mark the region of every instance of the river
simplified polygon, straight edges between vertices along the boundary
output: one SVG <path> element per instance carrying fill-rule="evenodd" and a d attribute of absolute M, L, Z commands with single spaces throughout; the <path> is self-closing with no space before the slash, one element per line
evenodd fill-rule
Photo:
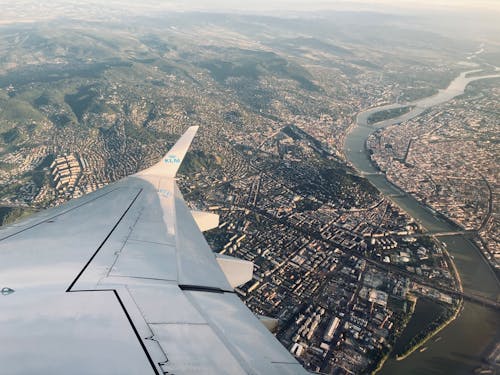
<path fill-rule="evenodd" d="M 347 160 L 377 188 L 397 204 L 431 233 L 446 231 L 455 231 L 457 227 L 438 214 L 434 213 L 425 206 L 393 185 L 373 166 L 365 149 L 365 143 L 369 135 L 377 129 L 402 122 L 418 116 L 428 108 L 444 103 L 459 95 L 463 94 L 466 86 L 471 82 L 480 79 L 499 78 L 500 74 L 477 77 L 465 77 L 469 73 L 477 71 L 469 71 L 461 74 L 452 81 L 448 88 L 441 90 L 435 95 L 409 103 L 387 105 L 362 111 L 357 116 L 356 124 L 345 138 L 344 150 Z M 404 360 L 398 361 L 392 358 L 388 359 L 381 371 L 381 375 L 406 374 L 469 374 L 481 364 L 482 355 L 489 345 L 500 336 L 500 319 L 498 311 L 465 301 L 462 310 L 457 318 L 438 334 L 440 338 L 437 342 L 433 339 L 426 345 L 427 350 L 423 352 L 417 351 Z M 467 239 L 460 236 L 442 238 L 454 260 L 463 283 L 464 290 L 485 295 L 495 300 L 500 295 L 500 286 L 493 272 L 477 248 Z M 387 109 L 404 107 L 410 105 L 415 107 L 402 116 L 368 126 L 367 119 L 371 114 Z M 419 319 L 416 313 L 412 319 Z"/>

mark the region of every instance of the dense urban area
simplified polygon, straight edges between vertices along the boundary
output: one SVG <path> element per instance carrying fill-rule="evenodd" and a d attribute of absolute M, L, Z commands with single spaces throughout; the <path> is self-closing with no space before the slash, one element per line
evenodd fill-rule
<path fill-rule="evenodd" d="M 155 163 L 189 125 L 200 125 L 199 133 L 181 170 L 179 185 L 189 205 L 221 215 L 219 227 L 205 234 L 214 251 L 252 261 L 255 265 L 253 279 L 236 291 L 254 313 L 279 318 L 278 339 L 308 369 L 323 373 L 346 374 L 375 372 L 389 356 L 403 358 L 424 345 L 429 336 L 455 318 L 463 304 L 461 282 L 448 249 L 347 164 L 342 145 L 360 110 L 394 102 L 408 102 L 437 93 L 461 72 L 475 68 L 489 70 L 500 53 L 499 45 L 484 45 L 485 52 L 459 64 L 469 52 L 477 50 L 477 43 L 462 44 L 460 49 L 446 38 L 410 32 L 392 48 L 385 42 L 395 36 L 390 28 L 384 29 L 366 45 L 360 39 L 377 21 L 364 14 L 363 26 L 342 37 L 354 20 L 317 21 L 308 35 L 305 24 L 288 19 L 238 16 L 178 14 L 144 20 L 138 17 L 121 28 L 118 18 L 111 27 L 79 21 L 39 21 L 31 25 L 1 25 L 0 57 L 0 222 L 8 223 L 40 209 L 65 203 Z M 498 169 L 498 125 L 500 90 L 499 79 L 472 83 L 466 93 L 409 121 L 376 131 L 366 143 L 374 163 L 395 184 L 470 232 L 492 266 L 499 268 Z M 437 312 L 416 336 L 397 342 L 420 302 L 432 304 Z M 499 349 L 483 364 L 486 370 L 499 367 Z M 339 39 L 321 37 L 324 29 L 330 35 L 339 34 Z M 419 50 L 412 48 L 418 37 Z M 405 110 L 389 114 L 394 118 Z"/>
<path fill-rule="evenodd" d="M 498 212 L 499 214 L 498 189 L 498 152 L 495 146 L 498 142 L 498 124 L 500 91 L 497 81 L 479 81 L 471 84 L 464 96 L 430 111 L 417 118 L 378 132 L 368 140 L 368 147 L 372 153 L 372 159 L 391 181 L 437 211 L 444 214 L 465 229 L 479 234 L 475 239 L 489 261 L 496 269 L 500 269 L 500 253 Z"/>

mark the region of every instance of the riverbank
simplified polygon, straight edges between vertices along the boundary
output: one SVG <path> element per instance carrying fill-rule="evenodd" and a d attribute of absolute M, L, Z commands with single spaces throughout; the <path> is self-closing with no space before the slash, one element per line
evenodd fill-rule
<path fill-rule="evenodd" d="M 402 354 L 395 357 L 398 362 L 405 359 L 428 342 L 431 339 L 448 325 L 456 319 L 463 307 L 463 299 L 460 299 L 457 305 L 453 314 L 446 320 L 434 329 L 429 332 L 420 340 L 416 342 L 414 346 L 410 348 Z M 463 286 L 461 278 L 456 266 L 446 248 L 442 245 L 443 249 L 442 250 L 445 255 L 447 263 L 452 270 L 453 275 L 457 286 L 459 291 L 463 292 Z M 436 242 L 439 239 L 432 237 Z M 416 307 L 413 305 L 413 309 Z"/>
<path fill-rule="evenodd" d="M 453 313 L 449 318 L 427 334 L 422 340 L 420 340 L 406 352 L 401 355 L 394 356 L 397 361 L 402 361 L 419 349 L 456 319 L 458 315 L 463 307 L 463 300 L 460 300 Z M 455 282 L 461 292 L 463 290 L 462 282 L 455 264 L 446 249 L 443 249 L 449 265 L 453 272 Z M 449 225 L 458 229 L 462 229 L 456 223 L 445 216 L 419 201 L 422 206 L 437 219 L 444 221 Z M 380 372 L 383 368 L 386 362 L 391 357 L 392 349 L 382 357 L 376 368 L 372 373 L 374 375 Z M 414 198 L 413 196 L 408 194 L 397 185 L 386 178 L 385 174 L 382 173 L 385 179 L 395 190 Z M 385 198 L 398 207 L 401 211 L 406 212 L 406 210 L 394 199 L 390 195 L 385 195 Z M 369 150 L 364 142 L 362 150 L 370 160 L 372 168 L 379 169 L 371 161 Z M 430 232 L 429 228 L 426 228 L 420 220 L 412 216 L 421 229 Z M 350 163 L 354 170 L 360 175 L 364 172 L 356 167 L 355 163 Z M 415 309 L 416 299 L 410 309 L 410 318 L 413 314 Z M 350 131 L 360 125 L 354 122 L 349 128 Z M 440 241 L 430 233 L 428 234 L 434 241 L 438 242 Z M 349 160 L 346 154 L 345 156 L 346 160 Z M 372 183 L 375 188 L 378 187 Z M 373 131 L 377 130 L 375 127 Z"/>
<path fill-rule="evenodd" d="M 390 351 L 389 351 L 382 357 L 377 366 L 371 373 L 371 375 L 375 375 L 381 371 L 385 363 L 390 357 L 394 349 L 395 341 Z M 402 324 L 406 327 L 408 323 L 411 319 L 414 313 L 416 305 L 417 299 L 415 298 L 410 298 L 411 303 L 410 310 L 407 316 Z"/>
<path fill-rule="evenodd" d="M 461 299 L 454 312 L 450 317 L 438 326 L 438 327 L 427 334 L 412 347 L 402 354 L 395 357 L 397 361 L 401 361 L 405 359 L 428 342 L 430 340 L 437 334 L 443 330 L 447 326 L 457 318 L 463 307 L 463 299 Z"/>
<path fill-rule="evenodd" d="M 363 149 L 370 161 L 372 167 L 377 170 L 394 189 L 396 191 L 400 192 L 401 195 L 405 195 L 410 196 L 417 201 L 433 216 L 438 220 L 446 222 L 453 230 L 460 231 L 467 231 L 461 225 L 453 220 L 442 213 L 434 209 L 425 203 L 413 194 L 405 192 L 402 188 L 393 181 L 386 177 L 386 173 L 380 169 L 376 163 L 371 160 L 371 151 L 368 147 L 365 141 Z M 420 228 L 431 236 L 432 236 L 432 232 L 427 228 L 417 219 L 413 218 Z M 405 211 L 389 194 L 384 197 L 390 201 L 402 210 Z M 351 167 L 359 174 L 364 173 L 353 165 Z M 376 188 L 376 185 L 371 184 Z"/>
<path fill-rule="evenodd" d="M 456 265 L 451 256 L 446 248 L 442 249 L 446 257 L 448 263 L 451 268 L 452 268 L 456 284 L 457 285 L 460 292 L 464 292 L 462 281 Z"/>
<path fill-rule="evenodd" d="M 453 314 L 436 328 L 432 337 L 440 331 L 440 339 L 433 342 L 427 349 L 399 361 L 389 356 L 382 358 L 376 371 L 384 375 L 433 373 L 440 374 L 469 374 L 480 366 L 484 351 L 498 335 L 498 316 L 496 312 L 483 306 L 466 301 L 462 301 Z M 420 101 L 419 107 L 398 119 L 388 120 L 370 127 L 364 123 L 369 113 L 396 107 L 398 105 L 388 105 L 359 112 L 344 139 L 343 148 L 345 158 L 350 166 L 367 179 L 386 197 L 408 214 L 423 227 L 432 232 L 453 232 L 456 227 L 448 220 L 443 220 L 430 209 L 407 194 L 401 195 L 401 191 L 392 184 L 374 168 L 369 157 L 364 149 L 366 140 L 376 129 L 418 116 L 424 109 L 443 103 L 463 93 L 468 83 L 475 79 L 465 77 L 465 71 L 451 83 L 449 87 L 438 94 Z M 460 282 L 458 287 L 466 292 L 477 293 L 496 298 L 500 292 L 498 281 L 492 273 L 490 267 L 477 247 L 472 245 L 465 236 L 451 236 L 438 239 L 447 244 L 452 272 L 459 276 Z"/>
<path fill-rule="evenodd" d="M 461 230 L 465 230 L 460 225 L 441 213 L 436 211 L 431 207 L 425 204 L 414 196 L 405 192 L 402 188 L 392 181 L 388 179 L 383 172 L 382 172 L 388 183 L 397 190 L 415 199 L 437 219 L 444 221 L 452 227 Z M 463 304 L 463 301 L 461 300 L 453 316 L 430 333 L 429 337 L 424 341 L 417 344 L 411 351 L 402 358 L 395 357 L 398 360 L 402 360 L 419 348 L 436 334 L 444 328 L 455 319 Z M 445 255 L 447 264 L 452 271 L 456 285 L 461 292 L 463 292 L 463 284 L 456 266 L 452 258 L 444 246 L 440 245 Z M 438 238 L 433 235 L 431 231 L 422 224 L 419 219 L 412 217 L 423 231 L 431 237 L 435 242 L 439 244 L 441 243 Z M 386 196 L 387 199 L 401 210 L 401 211 L 406 212 L 404 208 L 398 204 L 399 203 L 390 196 Z M 370 150 L 367 148 L 366 141 L 364 145 L 364 150 L 367 156 L 370 157 Z M 413 301 L 411 312 L 413 314 L 415 307 L 416 301 Z M 375 169 L 379 170 L 377 166 L 372 163 L 372 165 Z M 359 174 L 361 172 L 355 168 L 355 169 Z"/>
<path fill-rule="evenodd" d="M 363 145 L 363 148 L 370 163 L 372 168 L 381 174 L 394 189 L 410 196 L 420 203 L 421 206 L 425 208 L 437 219 L 446 222 L 453 229 L 446 232 L 461 232 L 470 236 L 473 231 L 475 236 L 468 239 L 473 246 L 488 265 L 500 285 L 500 270 L 495 267 L 488 256 L 487 247 L 479 233 L 491 214 L 492 210 L 493 193 L 487 181 L 482 177 L 488 187 L 490 196 L 489 201 L 489 209 L 490 213 L 484 218 L 480 227 L 475 229 L 466 229 L 462 223 L 440 211 L 439 208 L 433 207 L 425 202 L 418 194 L 408 193 L 393 179 L 387 176 L 386 171 L 382 170 L 371 158 L 372 152 L 366 139 Z M 382 121 L 385 125 L 379 127 L 380 123 L 371 124 L 374 126 L 367 125 L 366 116 L 357 116 L 357 120 L 354 126 L 363 127 L 370 130 L 370 135 L 392 124 L 388 121 L 393 120 L 393 123 L 400 122 L 396 120 L 401 116 L 391 119 Z M 500 78 L 497 74 L 485 76 L 471 77 L 472 81 L 477 80 L 491 78 Z M 351 167 L 359 174 L 363 175 L 363 171 L 351 163 Z M 376 108 L 371 108 L 365 111 L 372 115 L 378 113 Z M 385 197 L 401 208 L 401 207 L 390 195 Z M 434 231 L 427 227 L 427 232 L 431 235 L 440 231 Z M 383 112 L 387 112 L 386 105 L 381 107 Z M 345 158 L 347 158 L 345 145 L 343 145 Z M 416 114 L 415 117 L 419 116 L 421 114 Z M 492 258 L 493 254 L 489 253 Z M 471 82 L 470 78 L 467 82 Z M 352 127 L 348 127 L 353 131 Z M 423 224 L 421 223 L 417 221 L 418 224 Z M 425 226 L 421 225 L 420 226 L 425 228 Z"/>
<path fill-rule="evenodd" d="M 395 358 L 397 361 L 401 361 L 407 358 L 412 354 L 423 346 L 456 319 L 463 307 L 463 300 L 461 299 L 455 308 L 453 313 L 450 317 L 440 324 L 434 329 L 429 332 L 413 346 L 407 351 L 400 355 L 396 355 Z M 449 218 L 420 201 L 417 200 L 425 209 L 437 219 L 444 221 L 451 226 L 457 229 L 463 229 L 461 226 Z M 463 287 L 461 278 L 456 266 L 452 258 L 446 249 L 443 249 L 443 253 L 445 254 L 447 263 L 452 270 L 456 284 L 459 290 L 463 292 Z M 391 351 L 382 358 L 377 367 L 372 373 L 373 374 L 379 373 L 388 359 L 389 359 L 393 351 Z M 395 189 L 416 199 L 413 195 L 407 193 L 399 186 L 392 181 L 386 178 L 385 174 L 383 174 L 387 182 Z M 416 223 L 423 229 L 430 233 L 428 234 L 434 241 L 439 242 L 439 240 L 430 232 L 430 228 L 426 228 L 418 219 L 413 217 Z M 401 211 L 406 212 L 404 208 L 399 205 L 391 196 L 384 196 L 401 210 Z M 370 153 L 365 141 L 363 150 L 371 162 Z M 410 315 L 413 315 L 415 307 L 416 301 L 413 302 Z M 362 173 L 362 171 L 352 164 L 357 173 Z M 377 166 L 372 163 L 372 166 L 378 170 Z M 377 129 L 373 129 L 375 132 Z"/>
<path fill-rule="evenodd" d="M 384 355 L 379 362 L 377 366 L 371 373 L 371 375 L 375 375 L 381 371 L 384 365 L 389 358 L 391 353 L 390 351 Z"/>

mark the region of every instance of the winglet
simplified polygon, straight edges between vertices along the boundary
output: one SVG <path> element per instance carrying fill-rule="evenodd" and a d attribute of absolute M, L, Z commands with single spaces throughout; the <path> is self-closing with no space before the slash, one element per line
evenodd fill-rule
<path fill-rule="evenodd" d="M 153 175 L 165 177 L 175 177 L 176 174 L 182 162 L 199 127 L 197 126 L 191 126 L 187 130 L 163 158 L 156 164 L 151 167 L 140 172 L 137 175 L 141 176 L 146 175 Z"/>

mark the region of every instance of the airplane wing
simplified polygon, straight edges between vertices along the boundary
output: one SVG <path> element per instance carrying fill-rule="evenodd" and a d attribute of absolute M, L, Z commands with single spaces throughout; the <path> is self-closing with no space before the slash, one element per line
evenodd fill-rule
<path fill-rule="evenodd" d="M 252 279 L 253 263 L 229 257 L 215 256 L 200 231 L 218 226 L 218 216 L 208 213 L 190 211 L 175 182 L 175 175 L 197 130 L 191 126 L 160 162 L 150 168 L 62 206 L 44 211 L 0 231 L 0 373 L 5 374 L 236 374 L 303 374 L 305 370 L 246 307 L 234 292 L 234 287 Z"/>

